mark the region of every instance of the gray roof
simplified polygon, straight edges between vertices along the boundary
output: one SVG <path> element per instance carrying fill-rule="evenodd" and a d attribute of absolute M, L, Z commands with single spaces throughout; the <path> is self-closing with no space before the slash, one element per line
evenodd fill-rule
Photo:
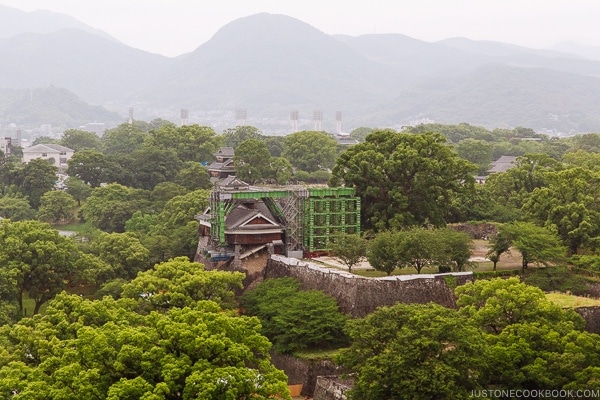
<path fill-rule="evenodd" d="M 232 159 L 230 159 L 224 162 L 219 162 L 215 161 L 208 165 L 207 168 L 209 170 L 217 170 L 215 171 L 226 170 L 231 171 L 235 170 L 235 167 Z"/>
<path fill-rule="evenodd" d="M 515 167 L 515 162 L 517 158 L 516 156 L 501 156 L 500 158 L 492 163 L 492 167 L 487 171 L 488 173 L 501 172 L 505 172 L 511 168 Z"/>
<path fill-rule="evenodd" d="M 252 203 L 252 208 L 249 207 L 242 203 L 238 203 L 234 209 L 226 216 L 226 226 L 228 230 L 250 229 L 254 230 L 259 229 L 266 229 L 281 228 L 281 225 L 277 224 L 276 220 L 264 203 L 260 200 L 249 200 L 245 203 Z M 275 224 L 264 224 L 240 226 L 253 219 L 260 215 L 269 220 L 275 222 Z"/>
<path fill-rule="evenodd" d="M 23 150 L 24 153 L 51 152 L 49 153 L 62 152 L 74 152 L 74 150 L 61 145 L 55 144 L 36 144 L 38 145 L 31 146 L 24 149 Z"/>
<path fill-rule="evenodd" d="M 233 147 L 222 147 L 213 155 L 216 156 L 231 157 L 235 156 Z"/>
<path fill-rule="evenodd" d="M 248 189 L 250 185 L 237 178 L 233 175 L 231 175 L 218 182 L 218 185 L 220 189 Z"/>

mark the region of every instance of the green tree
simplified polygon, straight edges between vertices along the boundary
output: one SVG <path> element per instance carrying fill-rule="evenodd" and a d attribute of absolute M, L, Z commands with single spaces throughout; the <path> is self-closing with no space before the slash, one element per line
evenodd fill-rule
<path fill-rule="evenodd" d="M 151 193 L 152 205 L 153 209 L 158 212 L 162 211 L 166 203 L 173 198 L 177 196 L 182 196 L 190 192 L 185 187 L 173 182 L 164 182 L 156 185 L 153 189 Z"/>
<path fill-rule="evenodd" d="M 556 231 L 563 242 L 567 246 L 569 255 L 577 254 L 580 247 L 590 243 L 592 239 L 600 235 L 600 172 L 594 172 L 578 167 L 555 172 L 546 173 L 546 186 L 534 189 L 523 206 L 525 214 L 538 223 Z"/>
<path fill-rule="evenodd" d="M 459 141 L 455 148 L 459 156 L 475 164 L 479 167 L 478 175 L 483 175 L 490 168 L 491 160 L 492 144 L 486 141 L 470 138 Z"/>
<path fill-rule="evenodd" d="M 474 182 L 472 174 L 475 169 L 474 165 L 461 158 L 446 144 L 443 136 L 431 133 L 417 134 L 400 133 L 390 130 L 379 130 L 369 135 L 364 143 L 352 146 L 339 156 L 333 169 L 330 183 L 335 186 L 341 184 L 355 188 L 362 201 L 363 226 L 380 231 L 391 228 L 398 229 L 409 226 L 427 224 L 443 226 L 450 215 L 452 198 L 458 193 L 473 192 Z"/>
<path fill-rule="evenodd" d="M 444 242 L 438 230 L 434 230 L 420 227 L 415 227 L 408 230 L 397 232 L 400 262 L 402 266 L 413 266 L 419 275 L 423 268 L 430 265 L 442 265 L 446 264 L 452 254 L 448 252 L 447 243 Z M 451 236 L 447 235 L 448 239 Z"/>
<path fill-rule="evenodd" d="M 350 132 L 350 137 L 360 142 L 364 142 L 367 136 L 375 130 L 372 128 L 364 127 L 360 127 L 355 129 Z"/>
<path fill-rule="evenodd" d="M 557 161 L 544 154 L 527 154 L 517 158 L 514 167 L 503 173 L 492 173 L 486 180 L 485 185 L 491 195 L 499 202 L 520 210 L 531 192 L 535 189 L 546 186 L 546 176 L 547 172 L 555 170 L 560 167 Z"/>
<path fill-rule="evenodd" d="M 407 132 L 414 133 L 438 132 L 445 136 L 451 144 L 452 143 L 457 144 L 462 140 L 470 138 L 488 141 L 495 141 L 499 135 L 495 132 L 493 133 L 484 128 L 471 125 L 467 123 L 461 123 L 456 125 L 434 124 L 422 124 L 408 128 Z"/>
<path fill-rule="evenodd" d="M 32 207 L 36 209 L 39 207 L 41 198 L 43 194 L 53 189 L 57 179 L 57 167 L 51 165 L 48 161 L 41 159 L 33 159 L 22 168 L 20 172 L 20 189 L 23 194 L 27 196 Z"/>
<path fill-rule="evenodd" d="M 251 139 L 256 140 L 264 140 L 265 137 L 262 134 L 256 127 L 250 126 L 237 126 L 234 128 L 230 128 L 224 131 L 222 135 L 223 137 L 223 145 L 235 148 L 237 154 L 237 148 L 243 141 Z"/>
<path fill-rule="evenodd" d="M 128 176 L 127 182 L 130 186 L 147 190 L 151 190 L 158 184 L 164 182 L 173 181 L 181 169 L 183 164 L 177 156 L 176 152 L 172 149 L 164 149 L 144 146 L 144 147 L 135 151 L 125 158 L 122 158 L 122 165 Z"/>
<path fill-rule="evenodd" d="M 90 246 L 90 252 L 96 256 L 111 267 L 110 271 L 107 271 L 99 277 L 99 282 L 103 283 L 109 280 L 117 278 L 123 278 L 129 280 L 133 279 L 139 272 L 147 270 L 150 266 L 149 261 L 150 252 L 147 248 L 143 246 L 139 239 L 128 233 L 101 233 L 98 237 L 94 238 Z"/>
<path fill-rule="evenodd" d="M 95 188 L 91 195 L 81 209 L 84 219 L 89 222 L 95 227 L 107 232 L 123 232 L 125 228 L 125 224 L 134 212 L 144 210 L 147 204 L 137 198 L 138 194 L 147 197 L 146 192 L 137 192 L 133 189 L 124 186 L 119 184 L 110 184 L 103 187 Z"/>
<path fill-rule="evenodd" d="M 302 171 L 313 172 L 318 170 L 331 168 L 334 164 L 336 155 L 337 142 L 329 135 L 324 132 L 308 131 L 301 131 L 285 136 L 282 156 L 288 160 L 294 167 Z"/>
<path fill-rule="evenodd" d="M 184 163 L 181 169 L 174 178 L 173 182 L 182 186 L 191 191 L 201 189 L 212 189 L 212 183 L 207 169 L 201 163 L 190 161 Z"/>
<path fill-rule="evenodd" d="M 248 314 L 258 316 L 261 321 L 263 332 L 273 343 L 276 350 L 285 353 L 291 353 L 305 348 L 326 347 L 345 344 L 342 330 L 346 319 L 339 311 L 335 299 L 319 291 L 313 290 L 299 290 L 299 282 L 292 278 L 280 278 L 278 279 L 269 279 L 260 283 L 253 289 L 245 293 L 242 300 L 243 307 Z"/>
<path fill-rule="evenodd" d="M 264 136 L 263 139 L 272 157 L 281 157 L 283 152 L 284 146 L 284 142 L 285 136 Z"/>
<path fill-rule="evenodd" d="M 142 147 L 145 139 L 148 135 L 148 127 L 145 127 L 136 122 L 132 124 L 124 123 L 115 128 L 107 130 L 101 139 L 104 154 L 108 155 L 129 154 Z"/>
<path fill-rule="evenodd" d="M 512 222 L 514 223 L 504 224 L 499 226 L 499 232 L 510 238 L 511 246 L 519 250 L 522 256 L 522 269 L 524 270 L 528 267 L 530 263 L 542 264 L 547 266 L 565 261 L 566 249 L 561 243 L 559 238 L 546 228 L 540 227 L 528 222 Z"/>
<path fill-rule="evenodd" d="M 35 217 L 35 211 L 31 207 L 27 198 L 22 195 L 14 194 L 6 194 L 0 198 L 0 218 L 10 219 L 13 221 L 18 221 L 32 219 Z"/>
<path fill-rule="evenodd" d="M 37 217 L 40 221 L 47 222 L 56 225 L 63 223 L 70 223 L 75 217 L 75 212 L 77 208 L 77 202 L 71 195 L 66 192 L 59 190 L 53 190 L 45 193 L 40 200 L 40 206 Z"/>
<path fill-rule="evenodd" d="M 236 177 L 250 184 L 254 184 L 263 180 L 268 176 L 271 158 L 270 154 L 264 142 L 257 139 L 248 139 L 239 144 L 235 151 L 234 161 Z"/>
<path fill-rule="evenodd" d="M 34 146 L 38 144 L 59 144 L 59 140 L 48 136 L 39 136 L 32 142 L 32 146 Z"/>
<path fill-rule="evenodd" d="M 16 222 L 4 221 L 0 222 L 0 288 L 3 298 L 10 297 L 17 302 L 20 313 L 24 311 L 23 300 L 26 295 L 35 301 L 34 314 L 39 312 L 41 305 L 45 303 L 70 285 L 80 281 L 82 275 L 77 262 L 79 254 L 74 242 L 68 238 L 62 236 L 48 225 L 37 221 L 30 220 Z"/>
<path fill-rule="evenodd" d="M 111 162 L 105 155 L 98 151 L 90 149 L 80 151 L 74 154 L 68 162 L 67 174 L 72 177 L 76 177 L 92 187 L 99 187 L 101 183 L 108 182 L 114 174 L 112 170 L 117 168 L 114 162 Z"/>
<path fill-rule="evenodd" d="M 349 398 L 355 400 L 370 399 L 469 399 L 472 391 L 482 387 L 482 371 L 486 366 L 487 345 L 481 330 L 471 324 L 469 320 L 461 316 L 454 310 L 430 303 L 426 305 L 418 304 L 400 304 L 390 307 L 382 307 L 363 319 L 349 320 L 346 330 L 352 342 L 350 348 L 342 350 L 336 361 L 358 375 L 352 390 L 349 393 Z"/>
<path fill-rule="evenodd" d="M 162 263 L 155 265 L 153 269 L 139 273 L 137 277 L 123 287 L 122 297 L 138 299 L 153 310 L 163 310 L 175 307 L 181 308 L 186 307 L 191 307 L 199 301 L 204 300 L 212 300 L 223 308 L 231 309 L 236 307 L 233 291 L 241 289 L 244 276 L 241 272 L 234 272 L 211 270 L 207 272 L 202 264 L 191 261 L 184 257 L 178 257 Z"/>
<path fill-rule="evenodd" d="M 473 242 L 471 237 L 468 233 L 462 232 L 449 228 L 444 228 L 433 231 L 441 240 L 441 255 L 437 257 L 443 265 L 443 259 L 446 258 L 448 263 L 452 269 L 459 272 L 464 271 L 468 264 L 473 251 Z"/>
<path fill-rule="evenodd" d="M 386 272 L 388 276 L 397 268 L 402 266 L 401 252 L 399 239 L 396 232 L 384 231 L 385 232 L 380 232 L 368 243 L 367 252 L 367 259 L 370 265 L 375 269 L 379 271 Z"/>
<path fill-rule="evenodd" d="M 293 175 L 293 167 L 291 163 L 286 159 L 282 157 L 271 157 L 270 162 L 268 173 L 268 178 L 276 182 L 281 185 L 285 185 L 289 183 Z"/>
<path fill-rule="evenodd" d="M 488 335 L 488 341 L 490 345 L 490 367 L 487 373 L 486 381 L 493 387 L 507 387 L 521 389 L 559 390 L 571 387 L 587 388 L 595 384 L 593 376 L 589 382 L 581 378 L 597 368 L 600 353 L 599 336 L 573 328 L 571 321 L 557 323 L 519 323 L 508 326 L 499 335 Z"/>
<path fill-rule="evenodd" d="M 195 190 L 195 191 L 179 196 L 174 197 L 168 201 L 159 216 L 160 224 L 166 228 L 169 229 L 184 225 L 189 222 L 194 220 L 194 216 L 202 213 L 208 206 L 210 191 L 206 190 Z"/>
<path fill-rule="evenodd" d="M 81 202 L 86 200 L 90 196 L 92 192 L 92 187 L 81 180 L 78 177 L 72 176 L 66 179 L 66 192 L 72 196 L 77 202 L 77 206 L 81 206 Z"/>
<path fill-rule="evenodd" d="M 360 263 L 366 257 L 367 251 L 367 240 L 356 234 L 342 234 L 334 237 L 331 243 L 331 253 L 333 257 L 338 259 L 345 265 L 347 266 L 349 272 L 352 272 L 352 268 Z"/>
<path fill-rule="evenodd" d="M 457 287 L 455 291 L 460 314 L 468 317 L 473 323 L 491 333 L 498 334 L 510 325 L 524 323 L 556 324 L 562 322 L 569 321 L 578 329 L 583 329 L 583 319 L 572 310 L 568 312 L 546 299 L 545 295 L 539 288 L 523 283 L 516 277 L 506 279 L 498 278 L 487 280 L 480 280 Z"/>
<path fill-rule="evenodd" d="M 170 125 L 164 125 L 157 129 L 150 132 L 144 143 L 144 147 L 166 150 L 173 150 L 181 161 L 186 161 L 207 162 L 213 160 L 213 155 L 221 145 L 222 138 L 216 134 L 211 127 L 195 125 L 178 126 Z"/>
<path fill-rule="evenodd" d="M 588 134 L 576 135 L 571 139 L 573 143 L 572 151 L 582 150 L 591 153 L 600 153 L 600 133 L 590 133 Z"/>
<path fill-rule="evenodd" d="M 517 389 L 536 389 L 555 390 L 581 386 L 585 375 L 592 374 L 600 359 L 600 347 L 597 335 L 582 331 L 585 322 L 574 310 L 566 310 L 549 301 L 540 289 L 521 283 L 518 278 L 502 279 L 497 279 L 476 281 L 456 288 L 458 312 L 489 333 L 486 338 L 489 345 L 488 366 L 484 371 L 485 382 L 491 387 L 509 387 Z M 584 375 L 581 371 L 588 371 Z"/>
<path fill-rule="evenodd" d="M 562 161 L 567 164 L 567 167 L 580 167 L 586 169 L 584 170 L 596 171 L 596 172 L 600 170 L 600 153 L 590 153 L 583 150 L 578 150 L 574 152 L 569 152 L 563 155 Z"/>
<path fill-rule="evenodd" d="M 270 343 L 260 332 L 259 319 L 237 316 L 233 312 L 223 311 L 215 302 L 205 301 L 196 303 L 193 307 L 173 308 L 165 312 L 138 313 L 131 309 L 137 303 L 130 299 L 113 300 L 107 297 L 98 301 L 85 300 L 79 297 L 62 294 L 50 304 L 44 316 L 23 320 L 16 325 L 2 327 L 2 358 L 0 362 L 0 395 L 7 399 L 17 393 L 20 398 L 103 399 L 109 400 L 134 399 L 251 399 L 264 400 L 275 398 L 290 400 L 286 375 L 271 364 L 269 355 Z"/>
<path fill-rule="evenodd" d="M 511 243 L 511 239 L 508 233 L 503 231 L 493 235 L 489 242 L 490 247 L 486 255 L 489 260 L 493 262 L 493 270 L 496 271 L 497 264 L 499 261 L 502 254 L 510 252 Z"/>
<path fill-rule="evenodd" d="M 102 146 L 100 139 L 95 133 L 86 131 L 73 129 L 69 129 L 64 132 L 60 140 L 60 144 L 77 152 L 78 151 L 86 149 L 91 149 L 100 151 Z"/>
<path fill-rule="evenodd" d="M 158 263 L 163 262 L 175 257 L 184 256 L 191 260 L 195 258 L 198 245 L 198 225 L 197 221 L 191 221 L 166 230 L 162 224 L 152 230 L 149 236 L 141 238 L 143 244 L 152 251 L 150 255 L 152 263 Z"/>

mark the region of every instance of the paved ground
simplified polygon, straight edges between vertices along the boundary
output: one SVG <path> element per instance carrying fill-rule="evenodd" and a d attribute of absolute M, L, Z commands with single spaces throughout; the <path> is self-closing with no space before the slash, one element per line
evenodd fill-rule
<path fill-rule="evenodd" d="M 521 254 L 515 249 L 511 249 L 510 253 L 506 253 L 502 255 L 500 260 L 498 263 L 498 269 L 502 269 L 519 268 L 521 265 Z M 489 245 L 488 241 L 482 240 L 473 240 L 474 247 L 472 256 L 469 260 L 474 262 L 481 263 L 485 262 L 490 263 L 489 259 L 486 258 L 486 254 L 489 249 Z M 332 257 L 325 256 L 316 258 L 313 260 L 335 267 L 345 270 L 348 268 L 342 263 Z M 353 267 L 353 269 L 362 270 L 374 269 L 366 260 Z"/>

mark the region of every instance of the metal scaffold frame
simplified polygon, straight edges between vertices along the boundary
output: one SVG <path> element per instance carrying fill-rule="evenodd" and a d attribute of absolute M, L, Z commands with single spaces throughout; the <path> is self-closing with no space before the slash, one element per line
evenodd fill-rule
<path fill-rule="evenodd" d="M 353 188 L 320 188 L 286 187 L 281 189 L 257 188 L 236 191 L 224 190 L 212 190 L 210 198 L 211 239 L 215 248 L 222 248 L 227 246 L 225 239 L 225 223 L 226 217 L 238 201 L 245 199 L 262 199 L 273 214 L 285 227 L 285 245 L 288 252 L 293 251 L 316 252 L 329 250 L 330 238 L 340 233 L 360 234 L 360 199 L 356 196 Z"/>
<path fill-rule="evenodd" d="M 354 189 L 342 188 L 340 190 L 330 189 L 310 189 L 310 195 L 305 204 L 305 214 L 307 217 L 304 224 L 304 250 L 309 252 L 330 251 L 331 238 L 339 234 L 360 234 L 360 199 L 354 196 Z"/>

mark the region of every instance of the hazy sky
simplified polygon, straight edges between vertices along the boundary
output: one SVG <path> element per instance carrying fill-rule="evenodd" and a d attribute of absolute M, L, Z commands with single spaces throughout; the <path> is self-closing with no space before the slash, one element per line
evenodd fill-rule
<path fill-rule="evenodd" d="M 346 34 L 354 36 L 372 33 L 399 33 L 427 41 L 434 41 L 457 36 L 478 40 L 494 40 L 536 48 L 544 48 L 563 41 L 573 41 L 592 46 L 600 46 L 600 1 L 596 0 L 375 0 L 367 1 L 345 0 L 97 0 L 0 0 L 0 4 L 26 11 L 42 9 L 68 14 L 95 28 L 102 29 L 127 45 L 155 53 L 174 56 L 191 51 L 210 39 L 219 28 L 238 18 L 262 12 L 284 14 L 301 20 L 328 34 Z"/>

